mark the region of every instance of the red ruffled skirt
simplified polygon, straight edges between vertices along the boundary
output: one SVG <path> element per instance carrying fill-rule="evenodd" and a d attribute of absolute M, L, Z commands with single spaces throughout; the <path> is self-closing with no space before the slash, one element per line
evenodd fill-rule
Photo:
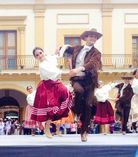
<path fill-rule="evenodd" d="M 53 121 L 61 119 L 63 117 L 67 117 L 68 115 L 69 109 L 71 108 L 72 104 L 72 97 L 67 88 L 59 81 L 57 81 L 49 80 L 45 81 L 44 80 L 40 82 L 37 88 L 36 94 L 33 107 L 32 106 L 32 110 L 31 119 L 36 121 L 43 122 L 48 120 L 52 120 Z"/>
<path fill-rule="evenodd" d="M 114 122 L 114 113 L 111 103 L 108 101 L 104 101 L 106 102 L 98 102 L 96 105 L 96 114 L 94 118 L 94 122 L 100 124 L 109 124 Z"/>

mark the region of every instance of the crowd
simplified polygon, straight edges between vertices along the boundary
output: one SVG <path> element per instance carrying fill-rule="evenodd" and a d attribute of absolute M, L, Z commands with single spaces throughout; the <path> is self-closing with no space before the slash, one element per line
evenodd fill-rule
<path fill-rule="evenodd" d="M 11 119 L 5 118 L 6 119 L 0 118 L 0 135 L 19 135 L 23 134 L 23 127 L 24 129 L 23 123 L 19 123 L 19 121 L 15 119 Z"/>

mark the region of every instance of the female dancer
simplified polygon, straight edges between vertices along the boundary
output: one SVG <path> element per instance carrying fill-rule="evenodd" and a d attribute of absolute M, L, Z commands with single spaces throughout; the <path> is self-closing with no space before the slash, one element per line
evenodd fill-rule
<path fill-rule="evenodd" d="M 97 99 L 96 110 L 96 115 L 94 117 L 94 123 L 100 124 L 102 127 L 101 126 L 102 132 L 102 133 L 106 134 L 106 124 L 110 124 L 114 122 L 114 113 L 111 103 L 109 101 L 109 91 L 113 88 L 114 88 L 116 84 L 114 83 L 112 83 L 105 85 L 104 86 L 102 81 L 99 81 L 99 86 L 95 91 L 95 95 Z"/>
<path fill-rule="evenodd" d="M 28 105 L 26 106 L 25 117 L 24 127 L 27 129 L 31 129 L 31 134 L 34 135 L 35 134 L 34 130 L 36 126 L 36 122 L 33 120 L 31 120 L 31 116 L 32 108 L 34 101 L 36 91 L 33 91 L 33 87 L 31 86 L 27 86 L 26 89 L 29 94 L 28 94 L 26 98 L 27 102 Z"/>
<path fill-rule="evenodd" d="M 45 125 L 45 133 L 47 137 L 51 138 L 52 136 L 51 132 L 50 131 L 50 123 L 53 121 L 61 119 L 63 117 L 64 117 L 68 116 L 69 108 L 70 108 L 72 104 L 72 100 L 71 95 L 66 86 L 63 85 L 59 79 L 61 75 L 61 73 L 60 69 L 57 68 L 56 59 L 54 56 L 47 56 L 44 52 L 40 47 L 36 47 L 35 49 L 34 47 L 33 53 L 34 57 L 40 61 L 39 67 L 40 75 L 41 80 L 37 87 L 35 99 L 33 108 L 32 109 L 32 114 L 31 116 L 32 120 L 38 121 L 41 122 L 46 122 Z"/>

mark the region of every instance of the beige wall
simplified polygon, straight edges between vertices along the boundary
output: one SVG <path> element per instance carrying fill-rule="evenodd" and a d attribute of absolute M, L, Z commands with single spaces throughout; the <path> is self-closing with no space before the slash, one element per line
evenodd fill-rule
<path fill-rule="evenodd" d="M 94 27 L 100 32 L 103 33 L 103 38 L 96 43 L 96 46 L 102 53 L 107 54 L 113 53 L 114 54 L 123 54 L 127 45 L 124 41 L 125 34 L 124 36 L 125 29 L 137 29 L 138 25 L 137 14 L 138 14 L 137 7 L 138 9 L 138 4 L 133 4 L 128 5 L 124 4 L 124 5 L 118 3 L 117 5 L 112 4 L 110 0 L 102 1 L 95 5 L 94 2 L 90 4 L 86 1 L 86 4 L 82 5 L 81 3 L 76 5 L 72 4 L 68 5 L 66 3 L 61 5 L 61 9 L 59 9 L 58 4 L 54 3 L 57 1 L 53 1 L 53 4 L 50 4 L 50 2 L 45 2 L 44 0 L 38 1 L 37 0 L 32 3 L 27 5 L 23 4 L 22 5 L 14 4 L 11 5 L 7 3 L 5 6 L 0 6 L 0 29 L 13 29 L 17 30 L 17 50 L 18 54 L 32 54 L 32 50 L 35 46 L 39 46 L 45 49 L 47 53 L 54 53 L 55 48 L 59 44 L 63 44 L 64 34 L 79 35 L 85 30 Z M 74 33 L 75 29 L 77 32 Z M 131 49 L 131 46 L 128 48 Z"/>

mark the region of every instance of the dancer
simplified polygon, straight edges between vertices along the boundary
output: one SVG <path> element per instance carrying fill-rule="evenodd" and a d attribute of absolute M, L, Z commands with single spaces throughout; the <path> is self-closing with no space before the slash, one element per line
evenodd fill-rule
<path fill-rule="evenodd" d="M 119 83 L 119 84 L 115 86 L 118 90 L 118 95 L 116 99 L 116 105 L 115 103 L 116 112 L 116 116 L 119 116 L 121 120 L 122 126 L 122 133 L 124 136 L 127 132 L 128 134 L 127 124 L 130 110 L 131 106 L 131 99 L 133 95 L 133 92 L 130 82 L 131 81 L 133 77 L 130 75 L 127 74 L 122 77 L 122 78 L 124 82 L 123 83 Z"/>
<path fill-rule="evenodd" d="M 39 68 L 40 72 L 40 76 L 41 80 L 37 87 L 35 99 L 33 108 L 32 109 L 32 114 L 31 116 L 32 120 L 38 121 L 41 122 L 46 122 L 45 125 L 45 133 L 47 137 L 51 138 L 52 136 L 51 132 L 50 131 L 50 123 L 53 121 L 61 119 L 63 117 L 64 117 L 68 116 L 69 108 L 70 108 L 72 104 L 72 100 L 71 95 L 67 88 L 63 85 L 59 79 L 61 75 L 61 73 L 60 69 L 57 68 L 56 59 L 54 56 L 47 56 L 44 52 L 42 48 L 36 47 L 35 49 L 34 47 L 33 53 L 34 57 L 40 61 Z"/>
<path fill-rule="evenodd" d="M 94 117 L 94 123 L 102 125 L 101 126 L 101 130 L 102 128 L 101 132 L 105 134 L 107 134 L 106 124 L 109 124 L 114 123 L 114 112 L 111 104 L 109 100 L 110 100 L 109 95 L 109 91 L 110 93 L 111 89 L 115 87 L 116 83 L 110 83 L 106 85 L 105 84 L 104 86 L 102 81 L 99 81 L 99 86 L 95 91 L 95 95 L 97 99 L 96 110 L 96 115 Z"/>
<path fill-rule="evenodd" d="M 95 30 L 97 29 L 92 29 L 81 33 L 80 38 L 86 42 L 86 44 L 82 46 L 77 46 L 73 47 L 67 46 L 64 53 L 65 58 L 66 56 L 70 58 L 70 69 L 71 67 L 70 74 L 70 78 L 74 91 L 75 96 L 74 99 L 74 103 L 72 109 L 73 112 L 79 117 L 82 124 L 81 127 L 81 139 L 82 143 L 87 141 L 87 136 L 88 130 L 92 116 L 94 115 L 95 109 L 94 105 L 95 103 L 94 89 L 98 86 L 98 75 L 97 71 L 101 69 L 102 68 L 101 59 L 101 54 L 98 49 L 95 48 L 94 45 L 98 39 L 103 35 Z"/>
<path fill-rule="evenodd" d="M 138 69 L 136 69 L 135 71 L 134 69 L 133 76 L 134 74 L 134 79 L 132 81 L 132 87 L 134 94 L 131 100 L 131 108 L 130 110 L 128 124 L 129 128 L 132 128 L 137 132 L 136 128 L 137 130 L 138 120 Z"/>
<path fill-rule="evenodd" d="M 28 94 L 26 98 L 28 106 L 27 104 L 26 108 L 25 115 L 24 127 L 26 131 L 27 129 L 27 133 L 30 128 L 31 130 L 31 134 L 34 135 L 35 135 L 36 122 L 33 120 L 31 120 L 32 107 L 33 105 L 36 91 L 33 91 L 33 87 L 31 86 L 27 86 L 26 89 L 29 94 Z"/>

